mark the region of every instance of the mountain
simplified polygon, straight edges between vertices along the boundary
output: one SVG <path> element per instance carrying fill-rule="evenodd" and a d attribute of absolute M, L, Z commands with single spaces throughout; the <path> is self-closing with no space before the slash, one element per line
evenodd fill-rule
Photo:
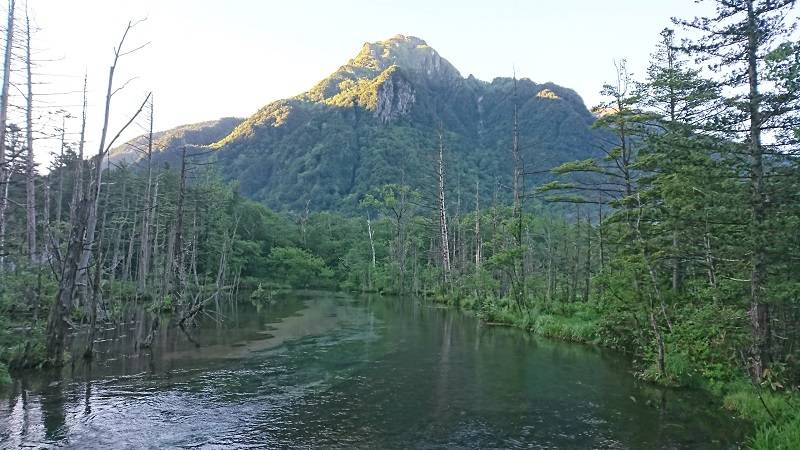
<path fill-rule="evenodd" d="M 153 132 L 153 150 L 155 159 L 163 159 L 172 153 L 176 154 L 182 145 L 205 146 L 215 143 L 229 134 L 237 126 L 242 123 L 244 119 L 228 117 L 219 119 L 181 126 L 165 131 Z M 148 135 L 142 135 L 110 150 L 109 157 L 112 163 L 133 163 L 146 157 Z"/>
<path fill-rule="evenodd" d="M 208 145 L 224 178 L 239 181 L 241 193 L 279 210 L 303 210 L 307 202 L 312 210 L 355 210 L 361 197 L 372 188 L 389 183 L 407 183 L 425 192 L 433 190 L 432 171 L 434 155 L 438 152 L 440 130 L 446 151 L 449 190 L 463 189 L 462 195 L 472 199 L 476 180 L 480 180 L 483 197 L 490 198 L 499 185 L 508 185 L 511 173 L 511 148 L 514 104 L 517 103 L 520 140 L 527 171 L 541 172 L 564 162 L 596 155 L 602 132 L 590 128 L 595 119 L 575 92 L 552 83 L 538 84 L 528 79 L 496 78 L 490 82 L 462 76 L 457 69 L 420 38 L 399 35 L 384 41 L 365 44 L 354 58 L 306 92 L 292 98 L 272 102 L 236 126 L 227 135 Z M 546 179 L 545 175 L 535 175 L 528 184 Z"/>

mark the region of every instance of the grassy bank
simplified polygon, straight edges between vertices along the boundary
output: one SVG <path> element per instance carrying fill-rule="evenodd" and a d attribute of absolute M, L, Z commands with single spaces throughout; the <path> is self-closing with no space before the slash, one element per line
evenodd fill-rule
<path fill-rule="evenodd" d="M 792 450 L 800 448 L 800 395 L 783 387 L 777 380 L 779 373 L 768 377 L 763 385 L 753 385 L 736 365 L 712 363 L 713 358 L 704 353 L 706 360 L 693 358 L 684 351 L 667 356 L 668 372 L 665 376 L 657 376 L 648 356 L 631 353 L 625 344 L 626 340 L 636 340 L 636 336 L 621 337 L 608 329 L 615 324 L 603 316 L 603 311 L 590 303 L 553 303 L 546 306 L 520 308 L 507 299 L 454 298 L 447 296 L 436 296 L 435 301 L 454 306 L 473 313 L 489 325 L 513 326 L 546 337 L 572 342 L 597 345 L 630 353 L 637 368 L 637 376 L 646 381 L 665 386 L 703 389 L 720 399 L 724 408 L 740 417 L 753 423 L 756 431 L 747 444 L 753 450 Z"/>

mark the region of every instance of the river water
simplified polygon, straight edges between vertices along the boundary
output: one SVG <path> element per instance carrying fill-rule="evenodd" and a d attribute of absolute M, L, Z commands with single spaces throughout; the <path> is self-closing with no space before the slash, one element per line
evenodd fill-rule
<path fill-rule="evenodd" d="M 626 358 L 609 351 L 535 337 L 520 330 L 483 325 L 470 315 L 408 299 L 370 298 L 308 292 L 287 295 L 271 305 L 254 305 L 244 301 L 203 316 L 191 333 L 193 342 L 164 318 L 151 350 L 136 350 L 136 343 L 145 339 L 151 318 L 142 308 L 130 308 L 123 323 L 106 328 L 96 345 L 97 357 L 90 367 L 78 361 L 58 374 L 30 375 L 16 380 L 10 389 L 0 394 L 0 447 L 135 448 L 432 448 L 642 448 L 738 448 L 748 427 L 732 419 L 718 404 L 700 392 L 658 389 L 635 381 Z"/>

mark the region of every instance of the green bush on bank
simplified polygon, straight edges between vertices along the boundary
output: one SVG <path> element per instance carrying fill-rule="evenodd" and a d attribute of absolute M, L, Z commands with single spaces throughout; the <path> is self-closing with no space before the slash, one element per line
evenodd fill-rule
<path fill-rule="evenodd" d="M 324 260 L 306 250 L 295 247 L 277 247 L 272 249 L 269 258 L 269 266 L 274 278 L 283 282 L 292 287 L 298 288 L 307 287 L 323 287 L 332 286 L 333 271 L 326 265 Z"/>
<path fill-rule="evenodd" d="M 8 372 L 8 368 L 4 363 L 0 362 L 0 387 L 2 387 L 10 384 L 11 380 L 10 376 Z"/>
<path fill-rule="evenodd" d="M 543 309 L 537 308 L 519 307 L 506 297 L 498 299 L 491 298 L 483 299 L 477 296 L 468 296 L 459 303 L 460 307 L 474 311 L 480 319 L 488 323 L 508 325 L 524 329 L 543 336 L 574 342 L 584 343 L 597 342 L 599 331 L 599 319 L 596 312 L 588 305 L 576 303 L 554 303 Z"/>

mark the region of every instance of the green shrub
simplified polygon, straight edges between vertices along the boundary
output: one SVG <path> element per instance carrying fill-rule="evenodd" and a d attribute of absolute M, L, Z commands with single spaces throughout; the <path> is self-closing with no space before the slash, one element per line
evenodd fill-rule
<path fill-rule="evenodd" d="M 10 376 L 8 372 L 8 368 L 4 363 L 0 362 L 0 387 L 2 387 L 10 384 L 11 380 Z"/>
<path fill-rule="evenodd" d="M 161 311 L 172 311 L 174 308 L 174 303 L 171 295 L 169 294 L 168 294 L 163 297 L 160 307 Z"/>
<path fill-rule="evenodd" d="M 251 292 L 249 296 L 250 300 L 254 302 L 263 303 L 272 303 L 274 300 L 275 289 L 269 286 L 265 287 L 262 283 L 259 283 L 256 289 Z"/>
<path fill-rule="evenodd" d="M 533 323 L 532 330 L 538 334 L 545 336 L 573 342 L 577 342 L 586 343 L 596 341 L 598 334 L 597 320 L 588 318 L 583 314 L 570 317 L 565 317 L 548 314 L 543 314 L 536 317 Z"/>
<path fill-rule="evenodd" d="M 273 280 L 285 283 L 293 287 L 323 287 L 331 284 L 332 271 L 320 257 L 313 255 L 307 251 L 296 247 L 279 247 L 272 249 L 269 259 L 269 265 L 272 271 Z"/>

